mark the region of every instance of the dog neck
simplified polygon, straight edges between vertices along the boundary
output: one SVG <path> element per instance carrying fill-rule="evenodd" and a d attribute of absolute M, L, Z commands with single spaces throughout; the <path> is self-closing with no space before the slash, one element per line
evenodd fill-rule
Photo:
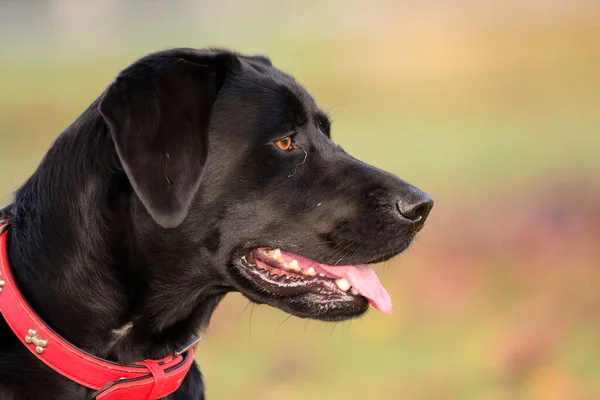
<path fill-rule="evenodd" d="M 10 264 L 23 294 L 32 307 L 51 328 L 73 344 L 90 353 L 125 363 L 147 358 L 160 358 L 178 348 L 196 331 L 206 325 L 214 309 L 226 292 L 190 264 L 198 262 L 198 246 L 185 243 L 173 232 L 161 231 L 150 218 L 137 198 L 120 167 L 108 130 L 94 104 L 58 138 L 32 177 L 17 191 L 11 212 L 13 221 L 8 250 Z M 0 328 L 0 337 L 10 334 Z M 126 330 L 119 330 L 128 323 L 132 325 Z"/>

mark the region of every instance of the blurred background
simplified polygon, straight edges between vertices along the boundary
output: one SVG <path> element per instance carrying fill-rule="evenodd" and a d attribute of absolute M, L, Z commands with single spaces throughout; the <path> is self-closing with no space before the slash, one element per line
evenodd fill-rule
<path fill-rule="evenodd" d="M 198 358 L 207 383 L 208 399 L 600 399 L 600 2 L 596 0 L 523 0 L 269 1 L 14 1 L 0 1 L 0 203 L 9 202 L 12 191 L 32 173 L 54 138 L 96 98 L 120 70 L 144 54 L 168 47 L 224 46 L 245 52 L 268 54 L 275 65 L 297 77 L 333 117 L 333 138 L 354 156 L 395 173 L 430 193 L 437 203 L 417 242 L 405 253 L 377 268 L 394 301 L 395 313 L 387 317 L 372 312 L 358 320 L 335 324 L 305 321 L 264 306 L 254 307 L 240 295 L 230 295 L 218 309 L 199 349 Z"/>

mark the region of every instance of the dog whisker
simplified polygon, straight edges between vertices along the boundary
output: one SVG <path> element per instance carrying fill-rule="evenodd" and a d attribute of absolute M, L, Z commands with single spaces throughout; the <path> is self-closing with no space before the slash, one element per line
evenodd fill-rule
<path fill-rule="evenodd" d="M 275 331 L 275 335 L 277 333 L 284 323 L 288 321 L 293 315 L 291 314 L 289 314 L 278 326 Z"/>

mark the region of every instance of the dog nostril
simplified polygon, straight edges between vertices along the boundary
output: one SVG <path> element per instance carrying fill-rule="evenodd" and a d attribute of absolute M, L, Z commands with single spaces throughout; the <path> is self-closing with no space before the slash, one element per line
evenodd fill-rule
<path fill-rule="evenodd" d="M 417 201 L 411 202 L 399 201 L 397 204 L 398 210 L 403 217 L 415 223 L 423 223 L 427 217 L 433 206 L 433 202 L 430 198 L 426 197 L 427 198 L 422 198 Z"/>

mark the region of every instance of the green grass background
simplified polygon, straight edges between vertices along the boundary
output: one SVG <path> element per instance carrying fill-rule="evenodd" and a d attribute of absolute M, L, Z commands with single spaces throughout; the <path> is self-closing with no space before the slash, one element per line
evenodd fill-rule
<path fill-rule="evenodd" d="M 277 66 L 297 77 L 333 117 L 333 138 L 353 155 L 415 183 L 433 196 L 437 204 L 417 243 L 403 255 L 379 267 L 381 279 L 391 293 L 396 310 L 392 317 L 371 313 L 356 321 L 332 324 L 289 318 L 279 310 L 251 306 L 241 295 L 230 295 L 217 311 L 197 353 L 211 399 L 600 399 L 600 139 L 600 9 L 594 2 L 576 1 L 568 3 L 548 1 L 536 2 L 452 2 L 331 2 L 212 2 L 132 3 L 126 16 L 119 14 L 118 2 L 48 2 L 42 7 L 0 1 L 0 126 L 0 201 L 10 201 L 11 191 L 30 175 L 54 138 L 94 100 L 121 69 L 147 52 L 174 46 L 225 46 L 245 52 L 268 54 Z"/>

